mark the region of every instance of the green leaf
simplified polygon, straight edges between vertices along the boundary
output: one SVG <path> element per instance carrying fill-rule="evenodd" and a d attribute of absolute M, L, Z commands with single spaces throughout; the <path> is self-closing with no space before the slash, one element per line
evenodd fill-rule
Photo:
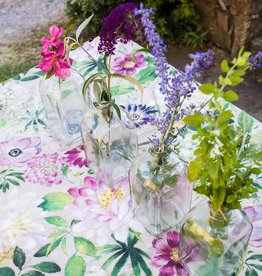
<path fill-rule="evenodd" d="M 110 104 L 115 110 L 120 120 L 121 120 L 121 111 L 118 105 L 116 104 L 112 101 L 111 100 Z"/>
<path fill-rule="evenodd" d="M 100 78 L 106 77 L 108 75 L 99 72 L 97 73 L 96 73 L 90 76 L 85 82 L 83 86 L 82 91 L 83 96 L 85 96 L 85 94 L 89 86 L 95 79 Z"/>
<path fill-rule="evenodd" d="M 104 254 L 113 253 L 115 251 L 122 250 L 122 247 L 118 245 L 106 245 L 104 246 L 96 249 L 102 254 Z"/>
<path fill-rule="evenodd" d="M 69 226 L 66 220 L 65 221 L 62 217 L 56 216 L 51 216 L 49 217 L 45 217 L 45 220 L 50 224 L 57 226 L 63 227 L 67 227 Z"/>
<path fill-rule="evenodd" d="M 63 229 L 56 231 L 48 235 L 49 238 L 56 238 L 61 236 L 65 234 L 66 232 L 67 234 L 67 231 Z"/>
<path fill-rule="evenodd" d="M 129 93 L 131 93 L 135 91 L 133 86 L 124 84 L 120 84 L 117 86 L 112 86 L 111 89 L 111 94 L 114 96 L 118 96 L 123 95 Z"/>
<path fill-rule="evenodd" d="M 149 269 L 146 263 L 142 257 L 142 256 L 138 254 L 137 256 L 136 254 L 136 257 L 143 271 L 145 272 L 146 276 L 151 276 L 152 274 L 151 270 Z"/>
<path fill-rule="evenodd" d="M 85 275 L 86 267 L 85 260 L 80 256 L 73 255 L 73 256 L 69 258 L 68 262 L 66 263 L 65 272 L 65 276 L 83 276 Z"/>
<path fill-rule="evenodd" d="M 130 252 L 131 263 L 133 270 L 135 276 L 140 276 L 140 270 L 138 261 L 135 254 L 132 252 Z"/>
<path fill-rule="evenodd" d="M 184 122 L 189 125 L 197 128 L 201 126 L 204 121 L 204 116 L 202 114 L 198 113 L 195 113 L 197 114 L 186 116 L 183 120 Z"/>
<path fill-rule="evenodd" d="M 190 162 L 188 167 L 187 174 L 189 181 L 193 182 L 197 180 L 198 179 L 201 167 L 201 163 L 198 161 L 193 160 L 193 161 Z"/>
<path fill-rule="evenodd" d="M 86 239 L 82 237 L 74 237 L 74 242 L 76 250 L 80 252 L 82 254 L 90 256 L 95 256 L 97 251 L 95 246 L 91 241 Z"/>
<path fill-rule="evenodd" d="M 226 73 L 227 72 L 229 71 L 228 61 L 227 60 L 223 60 L 221 64 L 221 71 Z"/>
<path fill-rule="evenodd" d="M 144 68 L 138 72 L 135 76 L 135 80 L 136 78 L 141 84 L 145 84 L 156 79 L 157 75 L 156 76 L 156 71 L 155 66 L 146 66 L 148 67 Z"/>
<path fill-rule="evenodd" d="M 9 178 L 5 179 L 10 183 L 15 186 L 19 186 L 20 185 L 19 182 L 13 179 L 7 179 Z"/>
<path fill-rule="evenodd" d="M 122 255 L 125 251 L 126 250 L 121 250 L 117 252 L 111 256 L 106 260 L 102 266 L 102 267 L 105 271 L 107 268 L 118 256 Z"/>
<path fill-rule="evenodd" d="M 0 270 L 0 275 L 3 276 L 15 276 L 15 273 L 11 268 L 7 267 L 1 267 Z"/>
<path fill-rule="evenodd" d="M 237 101 L 239 98 L 237 94 L 232 90 L 228 90 L 230 91 L 226 91 L 223 96 L 224 99 L 229 102 Z"/>
<path fill-rule="evenodd" d="M 20 276 L 44 276 L 46 275 L 38 271 L 32 270 L 30 271 L 25 273 Z"/>
<path fill-rule="evenodd" d="M 66 246 L 67 240 L 65 236 L 62 241 L 61 248 L 64 254 L 67 255 L 67 244 Z"/>
<path fill-rule="evenodd" d="M 224 111 L 223 111 L 218 115 L 216 120 L 219 125 L 227 125 L 230 118 L 231 119 L 233 116 L 232 111 L 228 110 Z"/>
<path fill-rule="evenodd" d="M 241 112 L 238 117 L 238 126 L 242 129 L 245 134 L 248 133 L 250 133 L 252 131 L 254 120 L 252 117 L 245 112 Z"/>
<path fill-rule="evenodd" d="M 35 75 L 30 75 L 32 76 L 28 76 L 21 79 L 21 81 L 31 81 L 39 78 L 39 76 Z"/>
<path fill-rule="evenodd" d="M 67 205 L 68 205 L 74 201 L 74 197 L 66 193 L 58 192 L 52 192 L 54 193 L 50 193 L 43 197 L 44 200 L 38 207 L 42 208 L 45 211 L 56 211 L 61 210 Z"/>
<path fill-rule="evenodd" d="M 245 276 L 259 276 L 255 269 L 247 269 L 245 273 Z"/>
<path fill-rule="evenodd" d="M 84 22 L 81 23 L 77 29 L 76 34 L 76 39 L 78 42 L 79 38 L 79 37 L 82 32 L 87 26 L 91 20 L 93 16 L 93 13 L 91 16 L 87 18 Z"/>
<path fill-rule="evenodd" d="M 226 189 L 223 187 L 218 187 L 218 188 L 213 190 L 212 206 L 214 210 L 216 210 L 220 209 L 224 201 L 226 193 Z"/>
<path fill-rule="evenodd" d="M 128 258 L 129 254 L 128 250 L 127 252 L 125 252 L 122 256 L 116 263 L 112 271 L 111 276 L 116 276 L 124 266 Z"/>
<path fill-rule="evenodd" d="M 26 260 L 26 257 L 24 252 L 23 251 L 23 250 L 16 246 L 14 251 L 13 258 L 13 262 L 17 268 L 18 267 L 21 271 L 22 269 L 22 268 Z"/>
<path fill-rule="evenodd" d="M 251 256 L 246 259 L 246 261 L 251 260 L 256 260 L 262 262 L 262 254 L 255 254 Z"/>
<path fill-rule="evenodd" d="M 207 83 L 208 84 L 203 84 L 198 87 L 201 92 L 208 95 L 211 94 L 215 93 L 217 90 L 217 89 L 213 84 Z"/>
<path fill-rule="evenodd" d="M 249 264 L 249 266 L 251 266 L 261 271 L 262 271 L 262 265 L 256 264 Z"/>
<path fill-rule="evenodd" d="M 68 172 L 69 168 L 69 167 L 70 166 L 66 165 L 62 168 L 62 172 L 64 176 L 66 176 Z"/>
<path fill-rule="evenodd" d="M 48 256 L 53 250 L 57 248 L 62 240 L 62 238 L 61 238 L 57 240 L 56 239 L 53 243 L 49 243 L 45 245 L 38 251 L 34 254 L 34 257 L 41 257 Z M 51 249 L 50 247 L 51 245 Z"/>
<path fill-rule="evenodd" d="M 61 271 L 60 267 L 55 263 L 51 262 L 44 262 L 31 266 L 34 268 L 42 272 L 51 273 L 55 273 Z"/>
<path fill-rule="evenodd" d="M 236 86 L 240 84 L 243 80 L 243 78 L 240 78 L 242 77 L 232 75 L 230 78 L 231 84 L 231 86 Z"/>

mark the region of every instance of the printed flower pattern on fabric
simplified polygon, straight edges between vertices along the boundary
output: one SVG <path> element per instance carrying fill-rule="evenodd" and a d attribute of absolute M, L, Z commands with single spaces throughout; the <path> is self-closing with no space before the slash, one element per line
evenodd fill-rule
<path fill-rule="evenodd" d="M 114 59 L 112 63 L 112 67 L 111 67 L 114 72 L 118 74 L 128 75 L 132 75 L 136 73 L 137 69 L 140 68 L 141 68 L 148 64 L 147 63 L 144 59 L 145 58 L 143 54 L 137 54 L 132 57 L 131 54 L 127 54 L 123 57 L 118 57 Z"/>
<path fill-rule="evenodd" d="M 178 248 L 179 250 L 179 241 L 180 237 L 178 232 L 172 231 L 168 231 L 166 237 L 167 238 L 162 237 L 153 240 L 152 245 L 153 245 L 152 252 L 152 257 L 153 255 L 152 262 L 153 266 L 160 268 L 159 275 L 162 276 L 189 276 L 190 274 L 185 269 L 182 265 L 179 259 Z"/>
<path fill-rule="evenodd" d="M 46 213 L 37 207 L 41 201 L 34 192 L 29 192 L 21 194 L 21 190 L 15 189 L 5 195 L 5 196 L 1 198 L 0 205 L 0 256 L 2 257 L 0 261 L 0 267 L 6 260 L 6 258 L 12 258 L 12 253 L 10 257 L 7 252 L 11 252 L 17 246 L 21 247 L 27 250 L 31 250 L 44 243 L 48 240 L 45 234 L 47 230 L 44 226 L 43 219 Z"/>
<path fill-rule="evenodd" d="M 114 232 L 115 237 L 120 240 L 125 240 L 127 236 L 129 227 L 130 227 L 139 232 L 144 232 L 144 228 L 139 223 L 134 220 L 131 210 L 127 179 L 124 179 L 117 188 L 109 187 L 102 182 L 97 180 L 93 177 L 87 176 L 84 181 L 86 181 L 83 188 L 73 187 L 68 190 L 69 194 L 76 198 L 73 204 L 68 207 L 73 218 L 71 219 L 80 220 L 82 221 L 73 226 L 73 231 L 77 234 L 81 233 L 81 235 L 88 239 L 92 239 L 99 246 L 105 245 L 110 239 L 110 235 Z"/>
<path fill-rule="evenodd" d="M 79 145 L 79 146 L 73 149 L 68 151 L 65 153 L 67 162 L 71 166 L 77 166 L 80 168 L 85 167 L 89 167 L 91 163 L 91 161 L 87 160 L 85 156 L 84 150 L 84 146 L 83 145 Z"/>
<path fill-rule="evenodd" d="M 140 104 L 138 105 L 134 104 L 130 104 L 127 106 L 122 106 L 129 114 L 130 118 L 133 120 L 136 127 L 147 124 L 147 123 L 152 122 L 156 120 L 155 114 L 159 111 L 153 107 L 148 106 Z"/>
<path fill-rule="evenodd" d="M 39 184 L 49 186 L 55 185 L 62 184 L 63 172 L 64 167 L 65 169 L 66 163 L 66 157 L 60 157 L 57 152 L 52 154 L 43 154 L 40 156 L 38 156 L 33 159 L 29 162 L 28 161 L 27 167 L 28 167 L 25 172 L 25 178 L 30 182 L 35 184 Z"/>
<path fill-rule="evenodd" d="M 40 145 L 42 140 L 38 137 L 28 137 L 26 138 L 12 138 L 8 141 L 6 141 L 0 142 L 0 166 L 11 166 L 18 167 L 23 166 L 42 150 L 41 149 Z"/>
<path fill-rule="evenodd" d="M 248 215 L 249 216 L 253 226 L 253 230 L 251 235 L 249 243 L 251 246 L 258 247 L 262 247 L 262 205 L 255 205 L 257 206 L 253 206 L 245 207 L 244 210 Z"/>

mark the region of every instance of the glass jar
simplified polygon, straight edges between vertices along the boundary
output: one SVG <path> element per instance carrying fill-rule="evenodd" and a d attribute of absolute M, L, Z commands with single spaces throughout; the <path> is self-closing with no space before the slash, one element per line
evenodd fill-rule
<path fill-rule="evenodd" d="M 67 145 L 69 145 L 75 142 L 81 138 L 80 125 L 87 108 L 84 100 L 82 94 L 82 86 L 84 82 L 84 78 L 75 71 L 71 69 L 71 76 L 64 80 L 60 80 L 57 76 L 53 76 L 47 79 L 43 78 L 40 82 L 39 89 L 40 94 L 45 111 L 47 119 L 47 124 L 53 134 L 61 140 Z"/>
<path fill-rule="evenodd" d="M 172 228 L 179 225 L 182 222 L 190 208 L 191 203 L 192 185 L 187 179 L 186 174 L 186 164 L 178 158 L 175 153 L 171 153 L 168 157 L 168 164 L 164 165 L 158 165 L 158 155 L 153 154 L 148 151 L 138 157 L 133 164 L 129 172 L 129 180 L 133 213 L 137 220 L 141 222 L 149 233 L 155 236 L 160 235 Z"/>
<path fill-rule="evenodd" d="M 107 103 L 101 104 L 95 102 L 85 115 L 82 122 L 81 127 L 82 138 L 85 150 L 86 158 L 95 164 L 98 169 L 97 178 L 104 182 L 107 186 L 114 186 L 125 178 L 127 178 L 129 168 L 134 157 L 137 153 L 137 137 L 134 123 L 130 118 L 127 112 L 119 106 L 121 117 L 121 119 L 114 108 Z"/>
<path fill-rule="evenodd" d="M 214 214 L 210 208 L 208 202 L 202 201 L 193 208 L 187 217 L 186 221 L 181 228 L 180 245 L 180 250 L 179 255 L 184 266 L 194 275 L 208 275 L 217 276 L 234 275 L 241 264 L 245 255 L 252 230 L 252 225 L 248 217 L 244 211 L 236 209 L 221 213 Z"/>

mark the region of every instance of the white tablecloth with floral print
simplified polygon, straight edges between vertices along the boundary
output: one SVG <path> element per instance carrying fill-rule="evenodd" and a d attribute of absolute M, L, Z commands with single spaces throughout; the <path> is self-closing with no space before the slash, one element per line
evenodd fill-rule
<path fill-rule="evenodd" d="M 53 137 L 47 126 L 45 114 L 38 91 L 39 82 L 43 74 L 37 67 L 0 84 L 0 275 L 61 275 L 71 276 L 86 275 L 158 275 L 188 275 L 179 262 L 172 259 L 171 251 L 177 249 L 179 240 L 178 229 L 173 229 L 161 238 L 156 239 L 148 234 L 134 218 L 132 214 L 127 180 L 123 181 L 117 190 L 111 190 L 103 183 L 97 181 L 95 175 L 97 171 L 85 157 L 81 141 L 70 148 L 65 147 L 57 138 Z M 144 54 L 140 56 L 141 65 L 132 67 L 127 73 L 136 78 L 143 86 L 145 91 L 141 103 L 141 93 L 125 82 L 117 81 L 112 84 L 112 90 L 118 103 L 122 104 L 132 117 L 140 133 L 144 133 L 149 129 L 148 123 L 156 118 L 159 107 L 164 105 L 160 94 L 152 56 Z M 261 199 L 262 181 L 261 177 L 254 185 L 260 190 L 251 199 L 243 202 L 243 206 L 250 216 L 254 227 L 246 260 L 242 271 L 243 275 L 262 275 L 262 204 Z M 98 70 L 96 64 L 88 59 L 83 52 L 77 50 L 72 54 L 75 68 L 86 76 Z M 116 67 L 130 58 L 129 53 L 140 47 L 131 41 L 126 45 L 119 46 L 116 55 L 112 60 Z M 191 134 L 189 131 L 182 141 L 181 155 L 187 160 L 192 152 Z M 252 118 L 254 124 L 252 139 L 262 142 L 262 124 Z M 100 63 L 102 57 L 96 52 L 97 38 L 92 42 L 84 45 Z M 207 103 L 207 98 L 196 91 L 191 100 L 197 106 Z M 233 105 L 229 105 L 237 116 L 241 111 Z"/>

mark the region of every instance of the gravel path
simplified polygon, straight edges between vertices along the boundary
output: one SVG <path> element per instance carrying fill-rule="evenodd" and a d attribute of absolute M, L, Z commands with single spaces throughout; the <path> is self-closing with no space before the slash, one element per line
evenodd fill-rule
<path fill-rule="evenodd" d="M 31 31 L 39 27 L 44 26 L 57 21 L 57 19 L 63 18 L 64 14 L 64 5 L 67 0 L 0 0 L 0 47 L 6 46 L 8 44 L 13 41 L 16 41 L 24 37 Z"/>

